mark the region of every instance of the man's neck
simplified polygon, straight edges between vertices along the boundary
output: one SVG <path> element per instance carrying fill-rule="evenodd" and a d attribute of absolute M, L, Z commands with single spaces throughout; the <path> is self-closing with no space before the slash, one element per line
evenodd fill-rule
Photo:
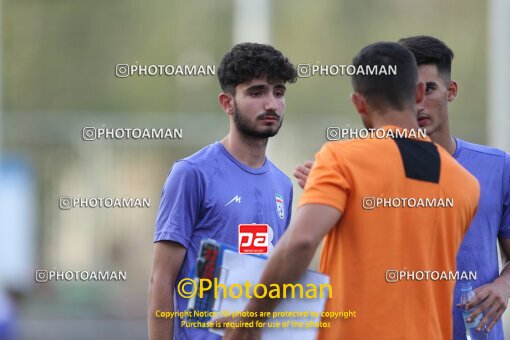
<path fill-rule="evenodd" d="M 419 128 L 416 118 L 416 115 L 410 111 L 396 111 L 391 109 L 381 114 L 375 114 L 373 122 L 373 128 L 378 129 L 386 125 L 391 125 L 406 129 L 413 129 L 418 130 Z"/>
<path fill-rule="evenodd" d="M 445 131 L 437 131 L 430 135 L 431 138 L 433 142 L 438 144 L 442 146 L 446 151 L 452 155 L 453 155 L 456 150 L 457 147 L 455 139 L 452 136 L 449 130 L 449 128 L 447 128 L 443 130 Z"/>
<path fill-rule="evenodd" d="M 231 130 L 227 136 L 223 138 L 221 142 L 229 153 L 240 162 L 252 168 L 259 168 L 263 166 L 265 161 L 265 153 L 268 140 L 267 138 L 256 138 L 245 136 L 236 131 Z"/>

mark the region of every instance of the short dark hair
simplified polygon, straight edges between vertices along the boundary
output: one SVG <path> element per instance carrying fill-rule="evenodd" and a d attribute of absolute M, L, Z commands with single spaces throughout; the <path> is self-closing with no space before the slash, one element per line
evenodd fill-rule
<path fill-rule="evenodd" d="M 405 48 L 397 43 L 391 42 L 378 42 L 367 46 L 360 51 L 353 59 L 353 63 L 357 71 L 360 66 L 364 68 L 369 67 L 373 69 L 375 67 L 388 69 L 396 66 L 396 74 L 381 74 L 381 71 L 377 74 L 364 75 L 360 73 L 355 73 L 351 78 L 353 89 L 357 92 L 364 96 L 367 103 L 375 107 L 383 108 L 390 107 L 397 110 L 401 110 L 413 104 L 415 100 L 416 90 L 418 79 L 418 71 L 415 59 L 411 53 Z"/>
<path fill-rule="evenodd" d="M 435 65 L 440 73 L 449 81 L 451 78 L 451 67 L 454 54 L 452 50 L 442 41 L 436 38 L 429 36 L 419 35 L 421 36 L 414 36 L 400 39 L 398 42 L 412 52 L 416 60 L 418 65 Z"/>
<path fill-rule="evenodd" d="M 235 94 L 235 89 L 237 85 L 247 82 L 260 77 L 266 76 L 269 82 L 280 81 L 294 83 L 297 78 L 297 72 L 293 65 L 282 53 L 271 46 L 266 44 L 250 43 L 246 42 L 235 45 L 232 49 L 223 56 L 218 71 L 218 76 L 221 88 L 225 92 Z"/>

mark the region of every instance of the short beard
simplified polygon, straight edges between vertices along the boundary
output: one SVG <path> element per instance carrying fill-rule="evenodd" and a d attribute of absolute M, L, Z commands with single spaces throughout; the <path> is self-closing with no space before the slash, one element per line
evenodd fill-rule
<path fill-rule="evenodd" d="M 257 131 L 250 123 L 240 112 L 234 103 L 234 122 L 237 129 L 240 133 L 246 137 L 254 139 L 266 139 L 275 136 L 278 132 L 282 125 L 283 121 L 283 115 L 279 121 L 279 125 L 274 128 L 269 127 L 269 128 L 263 131 Z M 257 117 L 258 119 L 267 115 L 275 116 L 275 113 L 266 112 Z"/>

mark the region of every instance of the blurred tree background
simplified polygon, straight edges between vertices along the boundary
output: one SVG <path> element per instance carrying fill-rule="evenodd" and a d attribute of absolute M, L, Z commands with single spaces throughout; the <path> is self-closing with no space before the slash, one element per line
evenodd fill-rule
<path fill-rule="evenodd" d="M 36 112 L 56 112 L 63 116 L 80 115 L 84 112 L 118 113 L 136 115 L 152 112 L 161 112 L 170 115 L 174 112 L 193 113 L 198 120 L 200 112 L 219 112 L 216 98 L 219 90 L 216 77 L 134 77 L 119 79 L 114 76 L 114 66 L 119 63 L 162 64 L 218 64 L 221 57 L 232 45 L 232 1 L 153 1 L 149 4 L 139 1 L 56 1 L 4 0 L 4 36 L 5 110 L 7 115 L 32 114 Z M 484 129 L 478 129 L 484 122 L 486 71 L 486 3 L 477 1 L 405 1 L 399 0 L 325 1 L 315 4 L 301 0 L 280 0 L 272 2 L 272 43 L 296 63 L 347 64 L 363 45 L 380 40 L 396 40 L 402 37 L 419 34 L 434 35 L 447 42 L 456 53 L 453 75 L 460 83 L 460 98 L 453 106 L 455 127 L 479 141 L 484 141 Z M 350 85 L 348 77 L 316 77 L 300 80 L 288 94 L 288 114 L 293 116 L 326 115 L 352 118 L 352 109 L 348 100 Z"/>

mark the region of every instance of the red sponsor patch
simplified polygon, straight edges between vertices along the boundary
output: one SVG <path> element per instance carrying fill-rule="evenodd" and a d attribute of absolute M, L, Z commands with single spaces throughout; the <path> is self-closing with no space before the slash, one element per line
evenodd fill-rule
<path fill-rule="evenodd" d="M 239 253 L 244 254 L 267 254 L 269 247 L 269 226 L 266 224 L 240 224 L 238 234 L 238 245 Z"/>

